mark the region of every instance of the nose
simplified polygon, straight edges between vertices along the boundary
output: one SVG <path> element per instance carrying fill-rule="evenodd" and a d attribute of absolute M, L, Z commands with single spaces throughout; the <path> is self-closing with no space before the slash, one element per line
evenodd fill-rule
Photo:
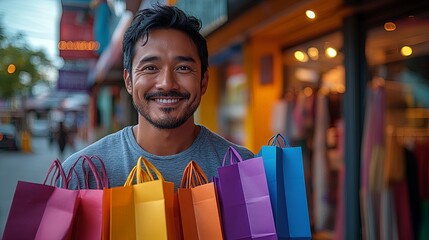
<path fill-rule="evenodd" d="M 167 91 L 175 89 L 178 89 L 178 84 L 174 70 L 169 69 L 165 69 L 158 75 L 158 79 L 156 84 L 156 88 L 162 90 Z"/>

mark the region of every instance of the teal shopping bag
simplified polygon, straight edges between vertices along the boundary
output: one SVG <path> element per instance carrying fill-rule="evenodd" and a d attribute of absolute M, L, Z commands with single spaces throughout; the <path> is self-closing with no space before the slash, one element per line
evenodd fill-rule
<path fill-rule="evenodd" d="M 263 159 L 267 180 L 277 233 L 279 239 L 311 239 L 311 233 L 304 175 L 302 152 L 301 147 L 291 147 L 285 138 L 280 134 L 276 134 L 268 141 L 268 145 L 262 147 L 258 154 Z"/>

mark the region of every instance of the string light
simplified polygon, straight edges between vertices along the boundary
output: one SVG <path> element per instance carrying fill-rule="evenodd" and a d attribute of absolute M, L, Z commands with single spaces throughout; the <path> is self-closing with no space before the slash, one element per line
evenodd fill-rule
<path fill-rule="evenodd" d="M 16 70 L 16 66 L 13 64 L 9 64 L 7 70 L 7 71 L 9 74 L 13 74 Z"/>
<path fill-rule="evenodd" d="M 335 49 L 332 47 L 328 47 L 325 51 L 326 56 L 330 58 L 333 58 L 337 56 L 337 52 L 336 49 Z"/>
<path fill-rule="evenodd" d="M 316 17 L 316 15 L 314 11 L 310 10 L 306 10 L 305 15 L 306 13 L 306 16 L 310 19 L 315 19 Z"/>
<path fill-rule="evenodd" d="M 312 60 L 317 60 L 319 56 L 319 53 L 318 49 L 314 47 L 310 47 L 307 51 L 307 52 L 309 56 Z"/>
<path fill-rule="evenodd" d="M 408 56 L 412 55 L 413 50 L 412 49 L 410 46 L 403 46 L 400 50 L 402 56 Z"/>
<path fill-rule="evenodd" d="M 392 22 L 387 22 L 384 24 L 384 28 L 385 30 L 390 32 L 391 31 L 395 31 L 396 29 L 396 24 Z"/>
<path fill-rule="evenodd" d="M 303 52 L 298 50 L 299 51 L 295 51 L 294 54 L 295 59 L 296 59 L 301 62 L 306 62 L 308 61 L 308 57 L 306 53 Z"/>

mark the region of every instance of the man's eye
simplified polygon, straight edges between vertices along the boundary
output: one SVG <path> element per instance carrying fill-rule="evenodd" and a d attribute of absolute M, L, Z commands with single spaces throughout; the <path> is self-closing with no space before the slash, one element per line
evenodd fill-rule
<path fill-rule="evenodd" d="M 184 72 L 188 72 L 192 70 L 190 67 L 186 66 L 180 66 L 176 69 L 179 71 Z"/>
<path fill-rule="evenodd" d="M 153 66 L 147 66 L 142 69 L 145 71 L 154 71 L 157 69 Z"/>

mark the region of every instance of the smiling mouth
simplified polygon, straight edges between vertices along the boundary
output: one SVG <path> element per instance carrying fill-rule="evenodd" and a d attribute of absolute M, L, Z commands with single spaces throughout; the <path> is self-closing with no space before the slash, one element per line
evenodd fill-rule
<path fill-rule="evenodd" d="M 150 100 L 160 104 L 174 104 L 178 103 L 183 100 L 189 99 L 190 95 L 189 93 L 183 93 L 176 91 L 171 91 L 167 92 L 154 92 L 146 93 L 144 97 L 145 97 L 146 100 Z"/>
<path fill-rule="evenodd" d="M 180 99 L 176 98 L 161 98 L 163 99 L 159 98 L 154 99 L 155 102 L 165 104 L 169 104 L 176 103 L 180 101 Z"/>

